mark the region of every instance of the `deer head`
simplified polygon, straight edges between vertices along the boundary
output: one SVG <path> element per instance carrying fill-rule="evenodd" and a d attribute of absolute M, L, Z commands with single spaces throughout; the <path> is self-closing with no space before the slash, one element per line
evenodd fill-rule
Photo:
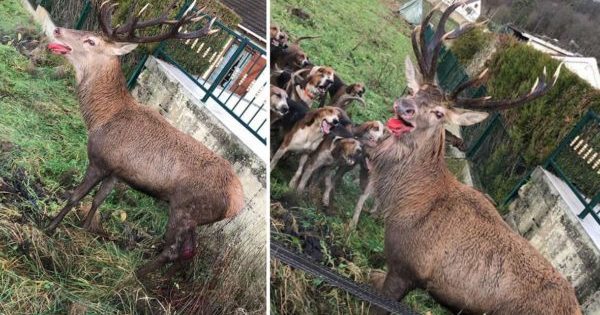
<path fill-rule="evenodd" d="M 203 9 L 195 10 L 195 0 L 179 19 L 171 19 L 170 12 L 177 6 L 178 0 L 175 0 L 166 8 L 159 17 L 140 22 L 140 18 L 149 5 L 144 6 L 139 12 L 135 13 L 135 4 L 129 8 L 129 19 L 115 29 L 112 25 L 112 16 L 117 4 L 106 1 L 100 5 L 99 20 L 102 33 L 84 31 L 62 28 L 56 28 L 53 33 L 55 41 L 49 44 L 48 48 L 52 53 L 65 56 L 75 67 L 79 76 L 88 69 L 105 65 L 112 60 L 117 60 L 117 56 L 127 54 L 137 47 L 139 43 L 159 42 L 168 39 L 193 39 L 211 34 L 217 31 L 211 29 L 216 18 L 212 18 L 200 29 L 189 32 L 182 32 L 183 27 L 204 19 Z M 138 36 L 135 32 L 150 27 L 159 27 L 164 31 L 156 35 L 148 36 Z"/>
<path fill-rule="evenodd" d="M 549 85 L 546 81 L 546 68 L 528 93 L 512 100 L 493 100 L 487 97 L 473 99 L 460 96 L 468 88 L 482 84 L 487 77 L 487 68 L 475 78 L 462 84 L 454 91 L 450 93 L 444 92 L 437 84 L 436 79 L 437 59 L 445 39 L 454 39 L 477 26 L 477 23 L 466 23 L 449 32 L 445 32 L 445 23 L 453 11 L 466 2 L 455 2 L 444 11 L 432 41 L 427 43 L 425 39 L 424 31 L 433 15 L 435 8 L 426 16 L 421 25 L 416 27 L 411 36 L 413 48 L 417 61 L 418 70 L 407 56 L 405 63 L 405 72 L 408 85 L 408 95 L 396 100 L 393 105 L 395 116 L 388 121 L 388 127 L 394 137 L 405 144 L 415 146 L 420 143 L 425 143 L 436 135 L 443 135 L 444 123 L 450 123 L 462 126 L 468 126 L 482 121 L 488 117 L 488 111 L 502 110 L 519 106 L 543 95 L 556 84 L 562 64 L 556 70 Z"/>

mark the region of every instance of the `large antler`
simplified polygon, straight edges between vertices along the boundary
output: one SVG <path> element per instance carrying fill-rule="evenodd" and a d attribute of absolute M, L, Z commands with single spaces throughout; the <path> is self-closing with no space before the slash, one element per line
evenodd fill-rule
<path fill-rule="evenodd" d="M 462 98 L 458 96 L 460 92 L 471 86 L 480 85 L 485 79 L 487 72 L 487 68 L 476 78 L 460 85 L 456 91 L 451 95 L 450 99 L 453 103 L 454 106 L 467 109 L 484 110 L 502 110 L 518 106 L 542 96 L 555 85 L 558 79 L 563 63 L 560 63 L 552 77 L 552 81 L 549 85 L 546 81 L 547 72 L 545 66 L 541 76 L 537 78 L 529 93 L 526 94 L 514 99 L 504 100 L 491 100 L 491 97 L 474 98 Z"/>
<path fill-rule="evenodd" d="M 478 26 L 485 24 L 487 22 L 475 23 L 466 23 L 449 32 L 445 32 L 445 25 L 451 14 L 459 7 L 475 0 L 468 0 L 466 1 L 458 1 L 449 6 L 442 14 L 432 40 L 428 44 L 426 41 L 425 32 L 435 12 L 439 7 L 440 4 L 436 5 L 425 18 L 420 25 L 413 30 L 411 38 L 414 52 L 417 59 L 418 65 L 423 78 L 423 83 L 429 83 L 434 84 L 435 77 L 437 66 L 437 60 L 445 39 L 454 39 Z"/>
<path fill-rule="evenodd" d="M 193 2 L 179 19 L 170 19 L 169 12 L 177 6 L 178 0 L 174 0 L 171 4 L 167 6 L 163 12 L 159 17 L 145 21 L 139 21 L 139 18 L 149 5 L 148 3 L 136 14 L 134 14 L 135 6 L 135 1 L 131 6 L 129 12 L 129 19 L 122 25 L 116 28 L 112 28 L 112 15 L 117 4 L 107 0 L 100 5 L 99 22 L 103 32 L 109 39 L 119 42 L 144 43 L 157 42 L 169 39 L 192 39 L 212 34 L 218 31 L 211 29 L 216 18 L 213 18 L 200 29 L 190 32 L 181 33 L 182 27 L 190 23 L 197 22 L 204 18 L 203 13 L 204 8 L 196 10 L 193 9 L 197 1 Z M 167 31 L 157 35 L 140 37 L 135 35 L 135 31 L 141 29 L 154 26 L 161 26 L 163 25 L 169 26 Z"/>

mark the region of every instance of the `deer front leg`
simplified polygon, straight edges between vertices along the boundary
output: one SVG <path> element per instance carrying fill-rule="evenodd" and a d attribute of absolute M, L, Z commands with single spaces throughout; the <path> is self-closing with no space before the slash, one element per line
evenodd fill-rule
<path fill-rule="evenodd" d="M 289 184 L 289 187 L 293 189 L 296 188 L 301 175 L 302 175 L 304 168 L 309 156 L 309 154 L 304 154 L 300 157 L 299 164 L 298 169 L 297 169 L 295 174 L 291 180 Z"/>
<path fill-rule="evenodd" d="M 352 231 L 355 227 L 356 227 L 359 220 L 360 214 L 364 205 L 364 204 L 373 191 L 373 182 L 369 181 L 362 194 L 361 194 L 355 207 L 353 217 L 351 221 L 349 226 Z"/>
<path fill-rule="evenodd" d="M 386 275 L 384 279 L 383 273 L 379 272 L 372 274 L 370 278 L 371 282 L 375 289 L 384 295 L 389 297 L 394 300 L 398 301 L 402 299 L 413 287 L 410 281 L 402 278 L 399 274 L 395 273 L 392 268 Z M 372 315 L 383 315 L 388 314 L 388 312 L 376 306 L 371 306 L 370 313 Z"/>
<path fill-rule="evenodd" d="M 87 169 L 82 182 L 73 192 L 65 206 L 46 228 L 46 233 L 50 235 L 53 233 L 58 225 L 73 207 L 79 203 L 82 198 L 90 192 L 105 176 L 104 172 L 94 166 L 90 165 Z"/>
<path fill-rule="evenodd" d="M 104 233 L 101 225 L 99 221 L 98 226 L 92 226 L 92 223 L 95 213 L 99 207 L 104 201 L 113 189 L 117 181 L 117 177 L 111 176 L 102 181 L 100 188 L 96 193 L 93 200 L 91 207 L 84 220 L 82 227 L 89 232 L 93 232 Z"/>

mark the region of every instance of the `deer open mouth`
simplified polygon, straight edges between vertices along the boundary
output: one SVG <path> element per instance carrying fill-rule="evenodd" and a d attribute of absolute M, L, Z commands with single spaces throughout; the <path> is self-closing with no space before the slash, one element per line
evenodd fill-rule
<path fill-rule="evenodd" d="M 56 42 L 48 44 L 47 48 L 54 54 L 61 55 L 65 55 L 69 53 L 73 49 L 67 45 L 61 43 Z"/>
<path fill-rule="evenodd" d="M 394 136 L 399 137 L 406 133 L 412 132 L 411 131 L 415 128 L 414 124 L 408 121 L 399 115 L 397 115 L 397 118 L 390 118 L 387 123 L 387 126 L 390 131 Z"/>

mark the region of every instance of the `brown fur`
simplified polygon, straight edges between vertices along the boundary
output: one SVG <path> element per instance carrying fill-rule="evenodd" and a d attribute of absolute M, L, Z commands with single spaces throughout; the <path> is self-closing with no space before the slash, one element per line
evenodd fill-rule
<path fill-rule="evenodd" d="M 447 168 L 445 161 L 444 123 L 450 122 L 461 125 L 470 125 L 486 118 L 487 114 L 450 107 L 438 88 L 430 84 L 422 84 L 411 62 L 407 59 L 407 81 L 412 88 L 411 94 L 395 102 L 396 119 L 405 121 L 413 126 L 409 132 L 392 133 L 373 153 L 373 180 L 376 199 L 380 202 L 385 218 L 385 250 L 388 272 L 378 290 L 395 299 L 400 299 L 415 287 L 428 290 L 437 301 L 456 311 L 478 314 L 484 313 L 501 315 L 518 314 L 548 314 L 577 315 L 581 314 L 573 288 L 529 242 L 511 230 L 488 199 L 479 191 L 458 181 Z"/>
<path fill-rule="evenodd" d="M 289 187 L 297 189 L 298 193 L 302 193 L 304 189 L 315 172 L 324 173 L 333 172 L 336 166 L 344 165 L 353 166 L 362 159 L 363 150 L 359 141 L 352 138 L 344 138 L 338 137 L 330 133 L 319 145 L 315 151 L 311 152 L 305 167 L 301 172 L 297 172 L 298 175 L 291 179 Z"/>
<path fill-rule="evenodd" d="M 289 132 L 285 135 L 282 143 L 271 159 L 271 164 L 270 169 L 273 170 L 279 161 L 288 151 L 297 152 L 311 152 L 316 149 L 319 144 L 323 139 L 324 135 L 322 125 L 325 120 L 331 129 L 345 120 L 349 121 L 345 112 L 337 108 L 329 107 L 325 107 L 307 113 L 301 120 L 296 123 Z M 301 157 L 300 166 L 302 166 L 308 157 L 306 153 L 305 156 Z"/>
<path fill-rule="evenodd" d="M 77 70 L 80 109 L 88 130 L 88 153 L 89 165 L 82 183 L 78 186 L 66 205 L 48 227 L 48 231 L 52 232 L 68 212 L 101 181 L 102 186 L 96 195 L 88 217 L 92 216 L 113 187 L 116 178 L 137 189 L 169 203 L 169 220 L 165 237 L 166 247 L 159 256 L 138 270 L 137 274 L 141 277 L 167 263 L 189 258 L 195 251 L 195 230 L 197 226 L 236 216 L 243 207 L 243 193 L 241 184 L 230 163 L 213 152 L 193 138 L 172 126 L 157 112 L 137 103 L 127 90 L 118 57 L 114 55 L 107 55 L 102 49 L 108 50 L 114 44 L 103 40 L 93 33 L 60 29 L 59 40 L 73 48 L 73 53 L 66 56 Z M 95 47 L 87 48 L 80 43 L 89 37 L 97 41 Z M 194 248 L 190 248 L 190 241 L 194 241 Z"/>

